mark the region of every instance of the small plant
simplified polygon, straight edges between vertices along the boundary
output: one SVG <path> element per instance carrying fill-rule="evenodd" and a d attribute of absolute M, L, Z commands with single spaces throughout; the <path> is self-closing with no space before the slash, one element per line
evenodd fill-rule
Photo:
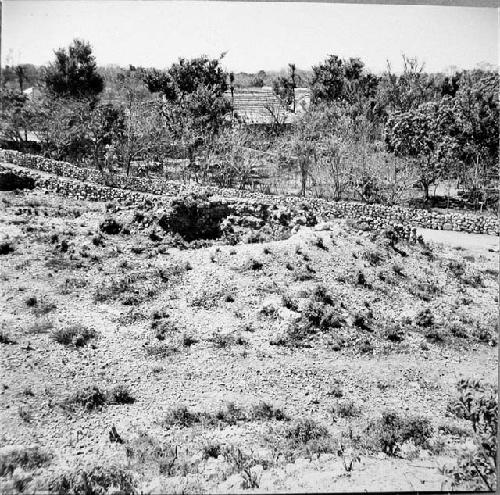
<path fill-rule="evenodd" d="M 28 471 L 43 467 L 49 464 L 52 459 L 51 455 L 43 451 L 37 446 L 32 447 L 16 446 L 5 450 L 0 455 L 0 477 L 12 475 L 17 468 L 21 468 Z"/>
<path fill-rule="evenodd" d="M 18 409 L 18 413 L 21 419 L 26 423 L 30 423 L 32 420 L 32 413 L 30 409 L 26 407 L 20 406 Z"/>
<path fill-rule="evenodd" d="M 402 329 L 399 325 L 395 325 L 397 326 L 392 326 L 385 328 L 382 334 L 383 337 L 391 342 L 399 343 L 400 342 L 405 339 L 404 338 L 404 333 Z"/>
<path fill-rule="evenodd" d="M 153 329 L 155 338 L 161 341 L 165 340 L 167 337 L 171 337 L 178 333 L 177 326 L 171 320 L 165 319 L 157 320 L 157 319 L 152 322 L 151 327 Z"/>
<path fill-rule="evenodd" d="M 190 347 L 195 344 L 199 342 L 200 341 L 193 336 L 188 334 L 183 334 L 182 339 L 182 345 L 185 347 Z"/>
<path fill-rule="evenodd" d="M 212 458 L 216 459 L 222 454 L 223 450 L 222 445 L 217 443 L 209 443 L 205 445 L 204 444 L 202 452 L 202 456 L 204 460 L 209 460 L 207 459 Z"/>
<path fill-rule="evenodd" d="M 401 416 L 397 413 L 393 411 L 384 411 L 381 418 L 370 423 L 366 431 L 368 435 L 371 439 L 375 447 L 390 456 L 395 456 L 400 450 L 403 443 L 411 440 L 417 447 L 426 447 L 430 438 L 433 434 L 434 430 L 429 420 L 419 416 Z"/>
<path fill-rule="evenodd" d="M 261 270 L 263 267 L 264 266 L 262 262 L 253 258 L 251 258 L 248 263 L 249 269 L 256 271 L 257 270 Z"/>
<path fill-rule="evenodd" d="M 5 329 L 1 329 L 0 332 L 0 344 L 10 345 L 11 344 L 16 344 L 16 341 L 11 338 L 9 334 Z"/>
<path fill-rule="evenodd" d="M 361 408 L 355 403 L 351 400 L 340 400 L 331 406 L 330 411 L 334 418 L 351 418 L 359 416 L 361 413 Z"/>
<path fill-rule="evenodd" d="M 107 403 L 115 405 L 130 404 L 135 403 L 135 398 L 131 395 L 128 389 L 123 385 L 118 385 L 107 391 L 107 395 L 106 399 Z"/>
<path fill-rule="evenodd" d="M 268 420 L 275 419 L 278 421 L 284 421 L 289 419 L 283 411 L 279 408 L 277 408 L 270 404 L 266 402 L 262 401 L 252 407 L 250 415 L 252 419 L 264 420 Z"/>
<path fill-rule="evenodd" d="M 197 423 L 201 422 L 201 415 L 197 413 L 190 412 L 186 406 L 178 406 L 168 410 L 164 418 L 163 423 L 166 427 L 171 427 L 175 426 L 184 428 L 185 427 L 189 427 Z"/>
<path fill-rule="evenodd" d="M 266 245 L 263 249 L 263 254 L 267 255 L 272 254 L 272 253 L 271 249 L 267 246 Z"/>
<path fill-rule="evenodd" d="M 211 339 L 212 343 L 213 343 L 214 347 L 221 349 L 227 348 L 236 343 L 235 340 L 234 336 L 231 334 L 222 334 L 219 332 L 215 332 Z"/>
<path fill-rule="evenodd" d="M 8 241 L 5 241 L 0 243 L 0 255 L 7 255 L 15 251 L 14 245 L 12 242 Z"/>
<path fill-rule="evenodd" d="M 132 473 L 118 466 L 98 466 L 96 465 L 62 473 L 54 476 L 49 480 L 48 487 L 50 493 L 69 494 L 97 494 L 101 495 L 115 491 L 119 493 L 124 493 L 133 494 L 137 493 L 135 489 L 136 484 L 133 477 Z"/>
<path fill-rule="evenodd" d="M 456 482 L 467 482 L 471 488 L 480 488 L 495 491 L 497 482 L 496 476 L 498 421 L 498 392 L 496 387 L 485 384 L 479 380 L 463 379 L 458 382 L 457 387 L 458 394 L 457 398 L 451 401 L 448 406 L 448 411 L 461 419 L 465 419 L 471 423 L 475 436 L 476 451 L 469 455 L 464 455 L 459 459 L 458 466 L 452 473 Z"/>
<path fill-rule="evenodd" d="M 427 328 L 432 327 L 434 324 L 434 316 L 429 308 L 426 308 L 418 313 L 415 318 L 415 324 L 420 327 Z"/>
<path fill-rule="evenodd" d="M 325 245 L 324 240 L 323 238 L 319 236 L 315 236 L 312 241 L 312 244 L 316 247 L 323 250 L 328 251 L 328 247 Z"/>
<path fill-rule="evenodd" d="M 86 327 L 80 324 L 76 324 L 70 326 L 57 329 L 52 332 L 51 337 L 53 340 L 63 345 L 71 345 L 77 347 L 84 347 L 91 339 L 95 339 L 98 335 L 94 329 Z"/>
<path fill-rule="evenodd" d="M 35 303 L 32 310 L 34 315 L 37 317 L 43 316 L 48 314 L 56 309 L 56 305 L 53 303 L 48 302 L 44 300 L 44 301 L 39 302 Z"/>
<path fill-rule="evenodd" d="M 26 333 L 34 335 L 44 334 L 48 333 L 52 330 L 54 325 L 53 325 L 52 321 L 45 319 L 43 320 L 38 320 L 34 322 L 35 323 L 31 325 L 27 328 Z"/>
<path fill-rule="evenodd" d="M 76 392 L 63 401 L 61 405 L 66 408 L 73 410 L 77 407 L 82 407 L 89 412 L 105 405 L 107 400 L 107 394 L 96 386 L 88 386 Z"/>

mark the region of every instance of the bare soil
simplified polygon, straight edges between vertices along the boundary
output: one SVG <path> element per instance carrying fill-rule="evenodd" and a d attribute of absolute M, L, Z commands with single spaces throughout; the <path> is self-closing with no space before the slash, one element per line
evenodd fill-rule
<path fill-rule="evenodd" d="M 70 200 L 35 191 L 0 193 L 0 242 L 9 244 L 13 250 L 0 256 L 0 300 L 2 384 L 0 411 L 2 456 L 8 447 L 36 445 L 51 456 L 50 461 L 34 468 L 21 466 L 1 478 L 3 491 L 47 490 L 60 475 L 99 465 L 131 474 L 135 487 L 144 493 L 283 492 L 436 490 L 453 486 L 442 467 L 455 465 L 461 453 L 472 448 L 472 428 L 446 411 L 459 379 L 470 377 L 497 384 L 496 324 L 498 297 L 498 253 L 434 245 L 422 246 L 399 243 L 397 252 L 378 235 L 357 232 L 340 220 L 317 230 L 304 227 L 286 241 L 180 250 L 142 234 L 103 234 L 98 226 L 107 217 L 104 204 Z M 370 443 L 368 426 L 386 410 L 429 419 L 433 433 L 424 446 L 406 442 L 391 457 Z M 241 415 L 234 421 L 194 421 L 187 425 L 166 420 L 174 407 L 186 406 L 189 412 L 208 418 L 230 402 L 246 413 L 263 401 L 285 412 L 290 421 Z M 308 418 L 325 428 L 330 447 L 282 455 L 283 427 Z M 337 326 L 312 327 L 298 336 L 291 331 L 299 325 L 318 285 L 335 301 L 329 304 L 341 323 Z M 119 384 L 126 389 L 135 402 L 78 406 L 73 394 L 90 386 L 106 392 Z M 85 342 L 75 337 L 67 346 L 55 339 L 74 325 L 93 330 L 97 336 Z M 416 323 L 420 311 L 430 309 L 437 339 Z M 351 404 L 353 413 L 336 413 L 339 403 Z M 219 445 L 221 453 L 204 457 L 209 445 Z M 389 329 L 399 327 L 401 339 L 391 339 Z M 452 323 L 461 324 L 462 335 L 453 334 Z M 117 214 L 117 220 L 126 224 L 129 213 Z M 461 265 L 459 276 L 449 266 Z M 110 433 L 114 426 L 120 442 Z M 450 425 L 463 434 L 450 433 Z"/>

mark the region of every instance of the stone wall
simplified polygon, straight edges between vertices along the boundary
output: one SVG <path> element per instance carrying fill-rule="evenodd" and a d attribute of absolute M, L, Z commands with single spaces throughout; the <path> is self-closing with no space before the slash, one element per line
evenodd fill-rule
<path fill-rule="evenodd" d="M 142 202 L 147 197 L 156 204 L 170 203 L 174 197 L 195 193 L 212 196 L 212 201 L 223 199 L 232 203 L 232 209 L 239 203 L 244 204 L 265 205 L 265 210 L 273 209 L 290 210 L 297 212 L 298 218 L 312 212 L 319 220 L 327 220 L 333 218 L 350 218 L 364 221 L 373 229 L 400 224 L 439 230 L 449 230 L 499 235 L 499 219 L 493 216 L 454 213 L 443 214 L 425 210 L 398 206 L 372 205 L 350 202 L 332 202 L 317 198 L 306 198 L 271 196 L 253 192 L 202 186 L 171 181 L 163 181 L 144 178 L 127 178 L 120 175 L 116 180 L 116 187 L 105 186 L 101 175 L 98 171 L 80 168 L 66 163 L 9 150 L 0 150 L 0 162 L 12 163 L 23 168 L 16 171 L 34 178 L 37 186 L 66 196 L 93 201 L 118 201 L 122 203 Z"/>

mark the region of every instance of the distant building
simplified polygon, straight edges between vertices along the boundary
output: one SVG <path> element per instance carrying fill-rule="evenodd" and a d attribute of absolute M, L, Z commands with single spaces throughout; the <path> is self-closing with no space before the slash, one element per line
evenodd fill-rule
<path fill-rule="evenodd" d="M 239 120 L 248 125 L 267 125 L 276 123 L 289 124 L 295 121 L 298 115 L 302 114 L 309 107 L 310 101 L 310 90 L 307 88 L 296 88 L 295 93 L 295 113 L 289 108 L 281 102 L 270 87 L 263 87 L 261 88 L 255 88 L 235 89 L 233 97 L 234 117 Z"/>

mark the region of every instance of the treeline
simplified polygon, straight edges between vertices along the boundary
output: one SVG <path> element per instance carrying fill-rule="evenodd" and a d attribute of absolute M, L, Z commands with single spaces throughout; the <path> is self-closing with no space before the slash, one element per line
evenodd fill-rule
<path fill-rule="evenodd" d="M 331 55 L 308 71 L 299 71 L 294 64 L 271 79 L 264 71 L 250 77 L 229 73 L 223 68 L 222 59 L 210 59 L 204 56 L 190 60 L 180 59 L 166 70 L 146 69 L 138 67 L 98 69 L 89 43 L 76 39 L 68 48 L 56 50 L 54 62 L 42 69 L 29 66 L 6 69 L 2 97 L 2 133 L 4 141 L 23 150 L 32 134 L 37 137 L 41 153 L 55 158 L 94 166 L 109 174 L 118 171 L 130 173 L 132 164 L 139 161 L 155 169 L 172 157 L 187 159 L 186 176 L 226 186 L 247 187 L 259 174 L 271 176 L 267 182 L 286 190 L 286 177 L 299 177 L 300 194 L 318 194 L 336 199 L 347 198 L 373 202 L 398 203 L 418 184 L 427 200 L 433 187 L 445 180 L 453 180 L 469 191 L 475 201 L 488 202 L 495 194 L 491 185 L 498 177 L 498 73 L 484 70 L 462 71 L 451 75 L 428 74 L 417 60 L 405 57 L 402 74 L 395 74 L 389 66 L 381 76 L 370 73 L 359 58 L 344 59 Z M 247 84 L 272 86 L 282 108 L 269 108 L 269 125 L 247 127 L 233 117 L 232 100 L 233 92 Z M 295 88 L 310 87 L 311 105 L 299 114 L 295 100 Z M 40 95 L 28 97 L 21 90 L 37 80 Z M 295 113 L 293 123 L 289 125 L 282 115 Z"/>

